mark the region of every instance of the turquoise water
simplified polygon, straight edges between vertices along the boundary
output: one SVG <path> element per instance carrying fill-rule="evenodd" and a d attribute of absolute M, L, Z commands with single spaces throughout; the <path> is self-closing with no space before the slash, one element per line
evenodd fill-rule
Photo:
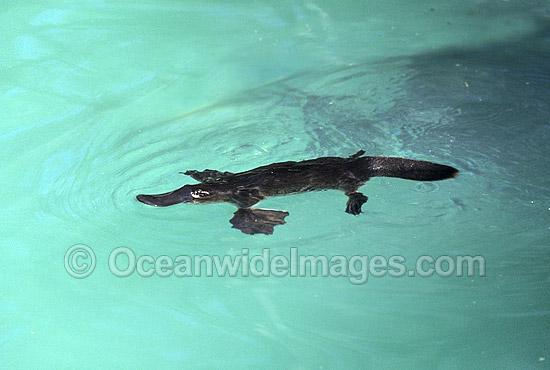
<path fill-rule="evenodd" d="M 481 1 L 429 2 L 428 1 L 298 2 L 57 1 L 4 3 L 1 10 L 2 40 L 0 44 L 0 151 L 3 165 L 0 177 L 3 192 L 0 318 L 0 367 L 7 369 L 125 369 L 550 369 L 550 312 L 549 287 L 550 185 L 548 181 L 550 124 L 550 3 L 546 1 Z M 346 197 L 340 192 L 330 191 L 275 198 L 263 202 L 261 207 L 288 210 L 287 225 L 277 226 L 272 236 L 242 234 L 228 223 L 235 208 L 227 203 L 204 206 L 180 205 L 159 210 L 136 202 L 135 194 L 170 191 L 194 180 L 177 172 L 189 169 L 239 171 L 278 161 L 350 155 L 362 148 L 370 155 L 401 156 L 450 164 L 461 170 L 459 178 L 433 184 L 375 177 L 362 190 L 370 199 L 357 218 L 344 213 Z M 370 277 L 362 284 L 353 284 L 349 277 L 204 276 L 170 277 L 115 276 L 108 258 L 117 247 L 127 247 L 139 256 L 258 255 L 267 247 L 271 255 L 289 256 L 293 247 L 302 255 L 405 257 L 409 269 L 420 256 L 482 256 L 486 262 L 486 276 Z M 95 268 L 87 278 L 72 278 L 64 264 L 67 249 L 76 244 L 88 245 L 96 256 Z M 79 255 L 77 267 L 90 266 L 91 260 Z"/>

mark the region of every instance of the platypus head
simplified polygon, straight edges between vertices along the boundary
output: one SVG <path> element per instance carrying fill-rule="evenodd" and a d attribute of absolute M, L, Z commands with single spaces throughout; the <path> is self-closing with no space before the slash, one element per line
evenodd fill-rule
<path fill-rule="evenodd" d="M 140 194 L 136 197 L 138 201 L 152 206 L 161 207 L 169 206 L 180 203 L 200 203 L 206 201 L 211 195 L 209 191 L 198 185 L 186 185 L 181 188 L 167 193 L 151 195 Z"/>

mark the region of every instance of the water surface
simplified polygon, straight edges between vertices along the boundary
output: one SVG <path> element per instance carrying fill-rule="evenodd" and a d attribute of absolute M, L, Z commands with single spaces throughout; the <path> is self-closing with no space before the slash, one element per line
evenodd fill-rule
<path fill-rule="evenodd" d="M 541 1 L 381 2 L 266 2 L 86 1 L 72 4 L 56 1 L 4 3 L 0 52 L 0 151 L 3 164 L 0 179 L 3 188 L 0 320 L 0 365 L 4 368 L 95 368 L 460 369 L 543 369 L 550 363 L 548 290 L 550 190 L 547 177 L 550 129 L 549 4 Z M 239 171 L 274 162 L 329 156 L 348 156 L 363 148 L 370 155 L 400 156 L 446 163 L 462 170 L 459 178 L 434 184 L 376 177 L 361 190 L 370 197 L 360 217 L 344 214 L 346 197 L 335 190 L 270 199 L 261 206 L 290 211 L 286 226 L 277 226 L 273 236 L 248 236 L 230 228 L 233 205 L 176 206 L 159 210 L 136 202 L 135 194 L 170 191 L 193 180 L 177 172 L 189 169 Z M 121 246 L 131 248 L 137 256 L 238 255 L 244 247 L 254 256 L 267 247 L 272 255 L 289 256 L 292 247 L 303 255 L 404 256 L 412 268 L 418 256 L 484 256 L 486 277 L 370 277 L 365 284 L 353 285 L 347 277 L 139 277 L 117 278 L 108 267 L 109 253 Z M 75 279 L 66 272 L 63 259 L 68 248 L 80 242 L 92 248 L 97 258 L 94 272 L 85 279 Z"/>

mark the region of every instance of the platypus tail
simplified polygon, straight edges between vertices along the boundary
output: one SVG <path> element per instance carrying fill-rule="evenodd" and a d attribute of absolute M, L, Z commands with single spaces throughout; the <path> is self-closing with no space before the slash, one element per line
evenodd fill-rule
<path fill-rule="evenodd" d="M 395 177 L 405 179 L 420 181 L 435 181 L 447 179 L 455 177 L 459 171 L 454 168 L 449 166 L 426 161 L 408 159 L 391 157 L 363 157 L 368 161 L 369 173 L 370 177 L 380 176 L 385 177 Z"/>

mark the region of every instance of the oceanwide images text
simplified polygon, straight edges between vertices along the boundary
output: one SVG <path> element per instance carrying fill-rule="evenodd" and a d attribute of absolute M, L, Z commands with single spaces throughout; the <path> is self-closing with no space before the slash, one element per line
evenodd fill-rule
<path fill-rule="evenodd" d="M 223 255 L 180 255 L 172 257 L 167 255 L 154 256 L 150 255 L 137 256 L 131 248 L 119 247 L 112 250 L 106 263 L 111 274 L 121 278 L 135 275 L 146 278 L 155 276 L 162 277 L 181 277 L 185 278 L 198 277 L 317 277 L 346 278 L 353 284 L 358 285 L 365 284 L 370 277 L 380 278 L 385 276 L 396 277 L 429 277 L 433 276 L 446 277 L 454 276 L 459 277 L 484 277 L 486 273 L 486 264 L 483 256 L 440 256 L 436 257 L 425 255 L 418 257 L 412 264 L 403 256 L 395 255 L 387 257 L 380 255 L 369 256 L 363 255 L 346 256 L 342 255 L 300 255 L 298 248 L 289 248 L 289 254 L 272 255 L 270 248 L 263 248 L 261 254 L 251 254 L 248 248 L 241 249 L 239 253 Z M 69 248 L 65 255 L 65 268 L 71 277 L 82 278 L 89 277 L 96 267 L 97 262 L 94 251 L 84 244 L 78 244 Z"/>

